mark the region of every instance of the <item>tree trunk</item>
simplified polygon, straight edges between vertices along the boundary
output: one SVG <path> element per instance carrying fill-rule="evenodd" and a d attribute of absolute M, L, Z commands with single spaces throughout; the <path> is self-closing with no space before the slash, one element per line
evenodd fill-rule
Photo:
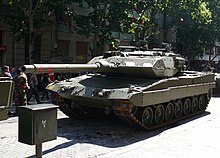
<path fill-rule="evenodd" d="M 34 44 L 33 35 L 34 31 L 33 26 L 33 11 L 32 6 L 33 8 L 32 0 L 30 0 L 29 11 L 29 64 L 33 64 L 34 62 L 33 56 Z"/>

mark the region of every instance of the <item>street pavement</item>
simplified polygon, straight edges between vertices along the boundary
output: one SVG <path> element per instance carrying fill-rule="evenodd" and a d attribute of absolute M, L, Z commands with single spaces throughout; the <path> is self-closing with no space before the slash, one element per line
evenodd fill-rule
<path fill-rule="evenodd" d="M 212 158 L 218 158 L 220 154 L 220 103 L 220 98 L 214 96 L 211 100 L 206 112 L 192 118 L 184 120 L 173 125 L 148 132 L 136 129 L 133 128 L 113 116 L 100 116 L 95 118 L 79 120 L 70 119 L 58 110 L 58 132 L 57 139 L 55 140 L 43 143 L 43 158 L 58 158 L 62 157 L 69 158 L 136 158 L 190 158 L 196 157 L 203 158 L 211 157 Z M 0 121 L 0 158 L 14 158 L 35 157 L 35 146 L 18 142 L 18 116 L 10 116 L 9 120 Z M 49 102 L 45 102 L 45 104 L 50 104 Z"/>

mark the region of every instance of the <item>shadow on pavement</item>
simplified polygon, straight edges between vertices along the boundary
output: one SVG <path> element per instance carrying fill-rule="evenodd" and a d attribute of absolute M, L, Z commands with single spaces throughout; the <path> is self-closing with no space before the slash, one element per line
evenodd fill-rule
<path fill-rule="evenodd" d="M 159 135 L 163 132 L 170 129 L 174 128 L 189 122 L 200 118 L 206 116 L 210 114 L 208 111 L 203 113 L 199 114 L 190 118 L 183 120 L 171 125 L 154 130 L 150 131 L 144 131 L 130 126 L 124 123 L 115 116 L 104 116 L 90 119 L 80 120 L 71 119 L 67 118 L 63 118 L 58 120 L 58 137 L 62 137 L 66 138 L 70 141 L 56 146 L 43 152 L 44 155 L 51 152 L 64 148 L 71 146 L 77 143 L 84 143 L 93 144 L 97 145 L 111 148 L 115 148 L 125 146 Z"/>

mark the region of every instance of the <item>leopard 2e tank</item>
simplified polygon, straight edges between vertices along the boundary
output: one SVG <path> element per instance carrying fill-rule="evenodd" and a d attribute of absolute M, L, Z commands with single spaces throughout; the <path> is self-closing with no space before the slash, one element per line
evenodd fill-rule
<path fill-rule="evenodd" d="M 212 90 L 215 86 L 214 78 L 214 74 L 191 71 L 184 70 L 185 66 L 185 59 L 169 50 L 163 49 L 141 50 L 131 48 L 115 51 L 106 51 L 103 56 L 99 56 L 94 58 L 86 64 L 44 64 L 24 65 L 27 73 L 34 73 L 38 74 L 54 72 L 55 73 L 61 73 L 69 72 L 73 73 L 80 72 L 88 72 L 77 77 L 66 79 L 62 81 L 56 81 L 48 85 L 47 88 L 51 93 L 52 103 L 59 105 L 60 108 L 67 116 L 80 118 L 90 116 L 100 111 L 107 114 L 113 113 L 123 120 L 128 122 L 135 126 L 146 130 L 150 130 L 173 123 L 179 120 L 184 119 L 205 111 L 212 94 Z"/>

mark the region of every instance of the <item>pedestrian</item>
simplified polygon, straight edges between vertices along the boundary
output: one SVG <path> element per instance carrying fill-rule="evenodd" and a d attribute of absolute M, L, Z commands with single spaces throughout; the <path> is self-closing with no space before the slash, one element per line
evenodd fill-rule
<path fill-rule="evenodd" d="M 34 95 L 37 102 L 39 105 L 41 103 L 39 97 L 38 89 L 37 88 L 38 84 L 38 80 L 35 74 L 32 74 L 29 80 L 30 88 L 29 92 L 28 93 L 28 99 L 27 100 L 29 105 L 29 102 L 33 95 Z"/>
<path fill-rule="evenodd" d="M 17 68 L 13 67 L 11 69 L 11 76 L 14 78 L 16 75 L 16 69 Z"/>
<path fill-rule="evenodd" d="M 2 69 L 2 75 L 0 76 L 4 77 L 8 77 L 12 78 L 12 76 L 10 72 L 9 66 L 5 65 L 4 65 Z"/>
<path fill-rule="evenodd" d="M 30 88 L 28 84 L 26 75 L 24 74 L 20 68 L 18 70 L 17 68 L 16 74 L 17 74 L 14 78 L 13 80 L 15 84 L 14 91 L 14 102 L 16 107 L 20 106 L 27 105 L 27 92 L 29 88 Z"/>
<path fill-rule="evenodd" d="M 28 81 L 26 73 L 25 74 L 26 69 L 23 65 L 20 69 L 21 69 L 21 74 L 22 72 L 23 77 L 25 77 L 27 84 L 28 82 Z"/>
<path fill-rule="evenodd" d="M 55 81 L 54 74 L 55 73 L 49 73 L 49 77 L 52 82 L 54 82 Z"/>
<path fill-rule="evenodd" d="M 46 88 L 49 83 L 53 83 L 52 82 L 50 78 L 49 74 L 45 73 L 45 75 L 44 73 L 41 79 L 41 80 L 43 87 L 43 93 L 41 97 L 41 100 L 44 100 L 45 95 L 48 101 L 49 99 L 49 92 Z"/>
<path fill-rule="evenodd" d="M 54 73 L 54 80 L 59 81 L 63 80 L 61 78 L 61 74 L 59 73 Z"/>

